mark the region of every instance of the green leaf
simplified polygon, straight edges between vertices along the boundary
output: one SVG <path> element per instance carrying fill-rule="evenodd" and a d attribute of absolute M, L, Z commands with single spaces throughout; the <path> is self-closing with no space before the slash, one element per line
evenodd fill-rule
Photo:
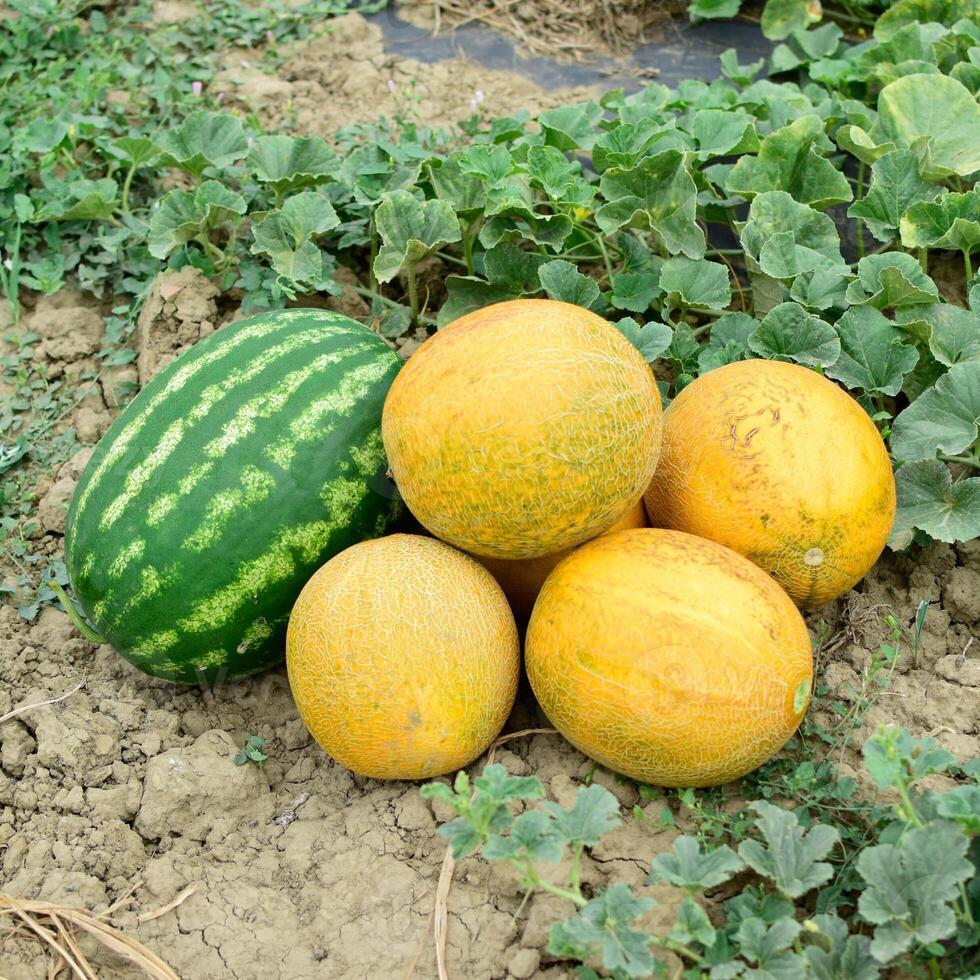
<path fill-rule="evenodd" d="M 862 219 L 874 237 L 883 242 L 889 241 L 897 235 L 901 219 L 911 205 L 934 198 L 941 188 L 924 180 L 919 175 L 916 157 L 907 149 L 896 149 L 883 155 L 872 164 L 870 186 L 864 198 L 851 206 L 848 211 L 849 217 Z"/>
<path fill-rule="evenodd" d="M 111 145 L 112 151 L 121 158 L 134 165 L 139 166 L 148 164 L 156 160 L 161 155 L 161 150 L 154 141 L 146 137 L 121 137 L 114 140 Z"/>
<path fill-rule="evenodd" d="M 598 843 L 601 836 L 619 825 L 619 803 L 607 789 L 595 783 L 587 787 L 580 787 L 571 810 L 565 810 L 555 803 L 546 800 L 539 806 L 553 818 L 556 830 L 572 845 L 594 846 Z"/>
<path fill-rule="evenodd" d="M 621 319 L 614 324 L 640 352 L 648 363 L 655 361 L 671 344 L 673 335 L 669 327 L 657 321 L 651 321 L 641 327 L 635 320 L 629 317 Z"/>
<path fill-rule="evenodd" d="M 703 257 L 705 245 L 704 234 L 697 222 L 697 188 L 684 163 L 684 154 L 677 150 L 669 150 L 644 158 L 636 167 L 626 170 L 614 168 L 603 174 L 600 180 L 600 190 L 607 202 L 595 214 L 596 223 L 608 235 L 625 226 L 649 228 L 656 233 L 671 254 L 682 253 L 696 259 Z"/>
<path fill-rule="evenodd" d="M 723 75 L 742 87 L 747 86 L 762 69 L 765 63 L 764 58 L 743 65 L 738 62 L 738 51 L 734 48 L 729 48 L 720 55 L 720 65 Z"/>
<path fill-rule="evenodd" d="M 438 200 L 421 201 L 408 190 L 395 190 L 384 195 L 375 213 L 375 223 L 383 244 L 374 262 L 373 271 L 380 282 L 390 282 L 404 266 L 413 264 L 426 255 L 461 238 L 459 222 L 450 203 Z"/>
<path fill-rule="evenodd" d="M 485 253 L 485 269 L 488 280 L 496 285 L 506 286 L 516 294 L 529 294 L 538 292 L 540 288 L 539 268 L 548 260 L 537 252 L 527 251 L 510 241 L 504 241 Z"/>
<path fill-rule="evenodd" d="M 527 170 L 532 182 L 543 189 L 549 198 L 556 200 L 561 198 L 571 189 L 584 182 L 581 165 L 577 160 L 569 161 L 565 154 L 552 146 L 532 146 L 528 151 Z"/>
<path fill-rule="evenodd" d="M 980 15 L 977 11 L 975 0 L 898 0 L 892 6 L 879 16 L 874 28 L 874 35 L 879 42 L 887 41 L 906 25 L 914 23 L 932 23 L 950 25 L 961 19 L 972 18 L 973 23 L 980 28 Z"/>
<path fill-rule="evenodd" d="M 905 329 L 928 338 L 929 349 L 938 362 L 948 367 L 960 362 L 980 359 L 980 313 L 967 310 L 949 303 L 937 303 L 898 311 L 896 319 Z"/>
<path fill-rule="evenodd" d="M 666 305 L 673 309 L 691 306 L 706 307 L 712 309 L 724 309 L 731 301 L 731 292 L 728 268 L 722 264 L 702 259 L 696 260 L 679 256 L 668 260 L 662 266 L 660 277 L 660 289 L 666 293 Z"/>
<path fill-rule="evenodd" d="M 338 226 L 340 221 L 331 204 L 326 198 L 312 191 L 306 191 L 290 196 L 279 210 L 270 212 L 253 225 L 254 244 L 251 253 L 268 255 L 276 272 L 294 282 L 317 283 L 323 278 L 323 261 L 321 252 L 311 239 Z"/>
<path fill-rule="evenodd" d="M 914 256 L 900 252 L 888 252 L 863 257 L 858 264 L 858 279 L 851 283 L 846 292 L 846 302 L 853 304 L 866 304 L 881 309 L 932 303 L 939 299 L 939 292 L 933 280 L 924 272 Z"/>
<path fill-rule="evenodd" d="M 552 260 L 541 265 L 538 270 L 541 285 L 550 299 L 567 302 L 590 309 L 600 297 L 600 290 L 593 279 L 579 272 L 574 264 L 564 260 Z"/>
<path fill-rule="evenodd" d="M 115 212 L 118 188 L 115 180 L 107 177 L 96 180 L 84 179 L 75 180 L 60 185 L 52 198 L 46 201 L 38 207 L 32 217 L 31 222 L 83 220 L 105 221 L 110 219 Z"/>
<path fill-rule="evenodd" d="M 876 926 L 870 952 L 881 962 L 887 962 L 916 944 L 926 945 L 952 936 L 956 929 L 956 917 L 950 904 L 958 895 L 959 883 L 967 880 L 975 873 L 972 864 L 966 857 L 969 840 L 955 824 L 939 822 L 926 827 L 909 829 L 897 844 L 881 844 L 865 848 L 857 858 L 857 870 L 867 884 L 859 899 L 858 907 L 861 917 Z"/>
<path fill-rule="evenodd" d="M 598 131 L 598 125 L 603 113 L 601 106 L 591 100 L 546 110 L 538 115 L 538 121 L 544 131 L 547 143 L 561 151 L 579 149 L 590 150 L 594 144 Z"/>
<path fill-rule="evenodd" d="M 980 477 L 962 479 L 953 483 L 948 465 L 934 459 L 903 464 L 896 472 L 898 503 L 893 539 L 899 542 L 906 540 L 911 529 L 918 528 L 942 542 L 969 541 L 980 536 Z"/>
<path fill-rule="evenodd" d="M 549 937 L 548 951 L 552 956 L 573 957 L 583 961 L 597 955 L 606 971 L 620 971 L 617 976 L 633 978 L 650 976 L 654 963 L 649 947 L 651 937 L 645 932 L 632 928 L 630 923 L 656 905 L 651 899 L 636 897 L 625 884 L 615 883 L 587 903 L 576 917 L 553 925 Z"/>
<path fill-rule="evenodd" d="M 827 825 L 815 824 L 807 832 L 801 828 L 795 814 L 763 801 L 757 801 L 750 806 L 759 814 L 756 824 L 764 841 L 746 840 L 739 845 L 738 854 L 745 863 L 759 874 L 772 880 L 779 892 L 789 898 L 798 898 L 829 880 L 833 872 L 832 864 L 822 861 L 840 840 L 838 829 Z"/>
<path fill-rule="evenodd" d="M 707 947 L 711 947 L 715 943 L 717 934 L 705 911 L 689 894 L 681 903 L 677 910 L 677 919 L 676 924 L 670 933 L 670 938 L 677 942 L 687 944 L 693 941 Z"/>
<path fill-rule="evenodd" d="M 551 818 L 537 810 L 529 810 L 516 817 L 510 829 L 509 837 L 494 835 L 489 837 L 481 852 L 487 860 L 507 860 L 519 855 L 525 856 L 533 860 L 555 863 L 562 859 L 565 843 L 565 839 Z"/>
<path fill-rule="evenodd" d="M 880 789 L 894 788 L 904 782 L 912 782 L 933 774 L 943 772 L 955 761 L 955 757 L 940 746 L 936 740 L 930 736 L 916 738 L 900 727 L 895 726 L 887 728 L 880 727 L 878 732 L 866 740 L 862 748 L 864 765 Z"/>
<path fill-rule="evenodd" d="M 942 178 L 955 174 L 967 176 L 980 169 L 980 106 L 968 89 L 951 77 L 943 75 L 915 74 L 896 79 L 882 89 L 878 100 L 879 120 L 883 134 L 901 145 L 912 147 L 918 140 L 929 140 L 929 164 L 922 176 Z"/>
<path fill-rule="evenodd" d="M 160 165 L 178 167 L 198 177 L 210 166 L 225 167 L 245 156 L 248 149 L 248 144 L 241 121 L 233 116 L 216 112 L 196 111 L 189 114 L 177 129 L 163 132 L 156 141 L 163 154 Z"/>
<path fill-rule="evenodd" d="M 726 192 L 749 198 L 766 192 L 786 191 L 798 202 L 819 208 L 850 201 L 853 196 L 850 183 L 831 161 L 820 155 L 819 148 L 826 144 L 823 121 L 817 116 L 808 114 L 777 130 L 763 139 L 758 156 L 741 156 L 730 172 L 725 185 Z"/>
<path fill-rule="evenodd" d="M 865 936 L 849 933 L 847 924 L 837 914 L 816 914 L 811 921 L 819 932 L 830 939 L 829 950 L 817 945 L 808 945 L 804 951 L 804 955 L 815 980 L 877 980 L 880 975 L 877 961 L 870 955 L 871 940 Z"/>
<path fill-rule="evenodd" d="M 441 328 L 469 312 L 496 303 L 519 298 L 523 293 L 513 291 L 509 286 L 488 282 L 478 277 L 447 276 L 445 283 L 448 295 L 437 316 L 437 323 Z"/>
<path fill-rule="evenodd" d="M 536 777 L 522 777 L 510 775 L 504 766 L 498 763 L 486 766 L 481 775 L 475 778 L 474 785 L 478 794 L 498 803 L 508 803 L 514 801 L 526 801 L 538 799 L 544 796 L 544 790 L 540 780 Z"/>
<path fill-rule="evenodd" d="M 975 835 L 980 834 L 980 786 L 974 785 L 963 785 L 948 791 L 936 797 L 936 810 L 938 814 L 958 823 L 967 834 Z"/>
<path fill-rule="evenodd" d="M 909 207 L 900 223 L 902 243 L 906 248 L 921 248 L 925 247 L 954 249 L 968 254 L 980 246 L 980 188 L 964 193 L 945 193 L 934 201 L 917 203 Z"/>
<path fill-rule="evenodd" d="M 885 155 L 894 151 L 897 147 L 896 142 L 880 134 L 872 135 L 859 125 L 844 125 L 835 133 L 835 139 L 839 147 L 843 150 L 850 153 L 865 164 L 872 165 Z"/>
<path fill-rule="evenodd" d="M 780 918 L 768 925 L 763 919 L 753 916 L 742 921 L 735 935 L 740 947 L 740 952 L 743 957 L 764 967 L 781 962 L 781 955 L 789 948 L 800 933 L 801 927 L 799 923 L 788 917 Z"/>
<path fill-rule="evenodd" d="M 790 290 L 790 298 L 804 307 L 822 311 L 836 307 L 844 307 L 846 303 L 846 289 L 851 277 L 850 269 L 846 266 L 835 266 L 827 264 L 802 273 L 795 278 Z"/>
<path fill-rule="evenodd" d="M 826 367 L 836 362 L 841 352 L 841 342 L 834 327 L 807 311 L 797 303 L 790 302 L 781 304 L 769 312 L 748 339 L 748 346 L 755 353 L 764 357 L 791 360 L 804 365 Z"/>
<path fill-rule="evenodd" d="M 695 21 L 704 19 L 733 18 L 738 14 L 741 8 L 742 0 L 691 0 L 688 6 L 688 13 L 691 19 Z"/>
<path fill-rule="evenodd" d="M 223 225 L 235 225 L 246 212 L 245 198 L 216 181 L 206 181 L 193 193 L 180 189 L 169 192 L 154 208 L 150 217 L 148 240 L 148 249 L 155 258 L 164 258 L 176 248 Z"/>
<path fill-rule="evenodd" d="M 639 313 L 644 313 L 662 292 L 659 283 L 659 276 L 654 272 L 640 272 L 638 273 L 620 273 L 613 276 L 611 281 L 612 291 L 610 302 L 614 308 Z"/>
<path fill-rule="evenodd" d="M 831 22 L 810 30 L 796 30 L 791 33 L 787 43 L 777 45 L 771 57 L 771 66 L 774 73 L 789 71 L 810 63 L 829 60 L 837 52 L 843 33 L 837 25 Z M 848 62 L 841 62 L 846 66 Z"/>
<path fill-rule="evenodd" d="M 761 23 L 763 34 L 771 40 L 781 40 L 794 31 L 801 31 L 820 20 L 822 15 L 822 9 L 819 0 L 767 0 L 762 16 Z"/>
<path fill-rule="evenodd" d="M 670 852 L 654 856 L 647 884 L 665 883 L 689 890 L 704 891 L 715 887 L 731 879 L 744 868 L 743 862 L 729 847 L 722 845 L 709 851 L 703 851 L 697 837 L 681 836 L 674 841 Z"/>
<path fill-rule="evenodd" d="M 325 141 L 315 135 L 295 138 L 282 135 L 269 135 L 258 138 L 248 152 L 245 163 L 259 182 L 268 184 L 279 194 L 317 185 L 335 178 L 339 168 L 338 156 Z"/>
<path fill-rule="evenodd" d="M 937 382 L 896 417 L 890 440 L 893 454 L 896 459 L 907 461 L 931 459 L 940 452 L 954 455 L 968 449 L 977 438 L 980 419 L 980 361 L 968 361 L 953 365 Z"/>
<path fill-rule="evenodd" d="M 915 347 L 904 343 L 907 335 L 876 309 L 869 307 L 853 307 L 845 312 L 835 326 L 840 337 L 841 351 L 839 360 L 825 370 L 827 375 L 840 381 L 849 388 L 867 392 L 894 395 L 900 391 L 905 377 L 917 364 L 919 356 Z"/>
<path fill-rule="evenodd" d="M 464 217 L 476 214 L 484 209 L 486 202 L 486 182 L 480 175 L 464 172 L 461 166 L 461 154 L 457 152 L 440 161 L 436 159 L 427 162 L 430 181 L 437 197 L 450 203 L 456 212 Z"/>
<path fill-rule="evenodd" d="M 700 374 L 732 362 L 743 359 L 748 355 L 748 338 L 760 326 L 759 321 L 747 314 L 739 312 L 732 312 L 719 317 L 712 326 L 708 342 L 698 352 L 698 363 Z"/>
<path fill-rule="evenodd" d="M 701 160 L 707 160 L 713 157 L 755 152 L 759 147 L 759 142 L 752 117 L 742 110 L 718 109 L 703 109 L 695 112 L 691 127 L 691 133 L 698 145 L 697 157 Z"/>
<path fill-rule="evenodd" d="M 484 179 L 488 186 L 495 186 L 508 177 L 514 171 L 514 162 L 510 152 L 503 146 L 478 144 L 468 147 L 459 157 L 459 167 L 463 173 L 478 176 Z"/>
<path fill-rule="evenodd" d="M 741 242 L 749 256 L 757 262 L 763 273 L 775 279 L 789 279 L 805 272 L 828 266 L 839 268 L 844 264 L 840 251 L 840 242 L 836 227 L 830 217 L 796 201 L 786 192 L 775 191 L 760 194 L 752 200 L 747 221 L 740 233 Z"/>
<path fill-rule="evenodd" d="M 22 139 L 24 148 L 30 152 L 42 154 L 50 152 L 62 143 L 69 134 L 69 124 L 62 119 L 48 119 L 38 118 L 31 121 L 25 128 Z"/>

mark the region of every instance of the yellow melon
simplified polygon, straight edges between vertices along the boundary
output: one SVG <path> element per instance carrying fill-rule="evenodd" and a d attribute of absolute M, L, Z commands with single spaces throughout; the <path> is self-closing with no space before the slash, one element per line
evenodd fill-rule
<path fill-rule="evenodd" d="M 609 529 L 640 499 L 656 467 L 661 437 L 661 410 L 653 374 L 637 350 L 610 323 L 581 307 L 547 300 L 523 300 L 496 304 L 464 316 L 428 339 L 401 370 L 388 394 L 383 411 L 382 436 L 395 482 L 413 515 L 435 536 L 475 554 L 508 559 L 542 556 L 571 548 Z"/>
<path fill-rule="evenodd" d="M 550 721 L 576 747 L 609 768 L 646 783 L 672 787 L 707 786 L 734 780 L 768 760 L 790 737 L 806 712 L 812 680 L 812 653 L 806 627 L 796 606 L 771 578 L 737 553 L 699 537 L 661 529 L 638 529 L 602 536 L 574 551 L 549 575 L 536 602 L 526 637 L 526 667 L 534 693 Z"/>
<path fill-rule="evenodd" d="M 887 451 L 874 423 L 860 405 L 839 387 L 810 369 L 778 361 L 751 360 L 730 364 L 701 376 L 680 393 L 664 414 L 664 437 L 661 461 L 645 497 L 651 524 L 703 536 L 738 551 L 775 577 L 801 607 L 814 608 L 844 593 L 867 573 L 883 550 L 893 525 L 896 506 L 895 482 Z"/>
<path fill-rule="evenodd" d="M 536 599 L 544 582 L 553 569 L 569 554 L 568 550 L 555 554 L 525 559 L 499 559 L 480 556 L 476 557 L 493 575 L 502 588 L 518 621 L 526 622 L 530 616 Z M 607 533 L 648 526 L 644 505 L 639 500 Z"/>
<path fill-rule="evenodd" d="M 520 668 L 520 651 L 516 625 L 504 595 L 489 572 L 472 559 L 438 540 L 416 535 L 398 534 L 353 545 L 322 566 L 304 587 L 291 613 L 286 640 L 289 683 L 302 719 L 322 748 L 342 765 L 362 775 L 385 779 L 424 779 L 463 768 L 483 752 L 502 728 L 514 701 Z"/>

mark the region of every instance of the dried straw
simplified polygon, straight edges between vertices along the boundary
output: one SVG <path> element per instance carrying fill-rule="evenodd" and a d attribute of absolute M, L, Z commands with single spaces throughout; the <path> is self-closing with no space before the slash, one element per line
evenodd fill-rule
<path fill-rule="evenodd" d="M 532 54 L 577 61 L 593 61 L 608 53 L 624 54 L 653 37 L 656 26 L 685 8 L 684 0 L 402 0 L 399 11 L 410 21 L 431 26 L 435 35 L 444 26 L 452 28 L 478 22 L 514 37 Z"/>
<path fill-rule="evenodd" d="M 173 969 L 148 948 L 111 921 L 113 916 L 132 900 L 132 890 L 102 912 L 97 913 L 71 906 L 16 898 L 0 893 L 0 916 L 9 916 L 13 921 L 9 933 L 37 940 L 54 955 L 48 973 L 48 978 L 54 978 L 67 966 L 76 980 L 99 980 L 95 969 L 78 942 L 80 933 L 93 938 L 101 945 L 140 969 L 154 980 L 181 980 Z M 197 889 L 192 884 L 161 909 L 138 916 L 137 921 L 142 923 L 166 914 L 178 906 Z"/>

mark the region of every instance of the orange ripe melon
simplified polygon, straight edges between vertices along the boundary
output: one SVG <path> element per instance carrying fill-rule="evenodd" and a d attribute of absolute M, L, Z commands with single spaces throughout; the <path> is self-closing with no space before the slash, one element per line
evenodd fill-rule
<path fill-rule="evenodd" d="M 778 361 L 750 360 L 730 364 L 701 376 L 681 392 L 664 413 L 664 439 L 660 465 L 644 498 L 651 524 L 699 535 L 734 549 L 774 576 L 801 607 L 814 608 L 846 592 L 869 571 L 885 546 L 895 518 L 896 488 L 888 454 L 875 425 L 857 402 L 836 385 L 810 369 Z"/>
<path fill-rule="evenodd" d="M 518 621 L 525 622 L 529 619 L 536 599 L 545 580 L 551 572 L 570 552 L 566 550 L 555 554 L 525 559 L 500 559 L 485 557 L 476 558 L 493 574 L 503 590 Z M 610 534 L 618 531 L 649 526 L 644 505 L 641 499 L 606 533 Z"/>
<path fill-rule="evenodd" d="M 652 373 L 639 353 L 612 324 L 581 307 L 547 300 L 521 300 L 496 304 L 464 316 L 428 339 L 400 371 L 388 394 L 383 411 L 382 432 L 392 474 L 407 505 L 422 525 L 439 538 L 475 554 L 508 559 L 535 557 L 569 549 L 608 530 L 641 498 L 657 464 L 661 435 L 660 401 Z"/>
<path fill-rule="evenodd" d="M 812 653 L 806 627 L 796 606 L 770 577 L 735 552 L 707 540 L 670 530 L 638 529 L 603 536 L 571 553 L 548 578 L 536 602 L 526 637 L 525 664 L 534 693 L 550 721 L 577 748 L 609 768 L 646 783 L 672 787 L 707 786 L 734 780 L 765 762 L 788 740 L 806 712 L 812 681 Z"/>
<path fill-rule="evenodd" d="M 520 668 L 520 651 L 516 625 L 504 595 L 489 572 L 472 559 L 438 540 L 416 535 L 398 534 L 353 545 L 322 566 L 304 587 L 291 613 L 286 638 L 288 678 L 301 718 L 322 748 L 342 765 L 361 775 L 382 779 L 424 779 L 463 768 L 483 752 L 502 728 L 515 698 Z"/>

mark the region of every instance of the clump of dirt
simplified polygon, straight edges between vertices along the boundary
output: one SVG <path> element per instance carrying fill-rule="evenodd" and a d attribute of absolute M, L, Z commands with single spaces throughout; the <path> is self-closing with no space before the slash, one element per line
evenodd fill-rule
<path fill-rule="evenodd" d="M 666 22 L 687 9 L 686 3 L 679 0 L 567 0 L 559 4 L 548 0 L 523 0 L 519 3 L 496 0 L 400 0 L 399 13 L 408 22 L 438 34 L 440 30 L 478 22 L 516 38 L 528 52 L 562 60 L 594 62 L 609 54 L 620 55 L 627 54 L 639 45 L 660 37 Z"/>
<path fill-rule="evenodd" d="M 374 121 L 380 116 L 408 115 L 429 126 L 444 126 L 471 115 L 470 102 L 482 93 L 480 106 L 497 116 L 523 109 L 536 113 L 550 107 L 588 98 L 596 93 L 588 87 L 545 91 L 523 76 L 488 69 L 461 57 L 430 64 L 385 53 L 381 29 L 356 13 L 331 20 L 328 31 L 311 41 L 298 43 L 290 50 L 275 76 L 248 62 L 239 63 L 216 75 L 210 84 L 210 93 L 224 92 L 224 104 L 255 113 L 267 128 L 315 134 L 332 141 L 337 131 L 358 121 Z"/>

